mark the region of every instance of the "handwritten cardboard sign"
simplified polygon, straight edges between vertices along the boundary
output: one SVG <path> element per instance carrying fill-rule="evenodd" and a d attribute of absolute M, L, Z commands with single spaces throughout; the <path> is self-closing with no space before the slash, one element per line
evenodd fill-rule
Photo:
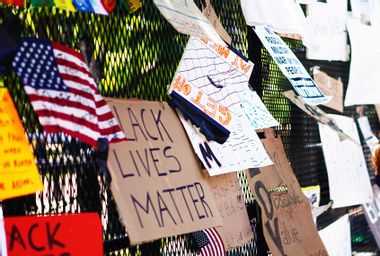
<path fill-rule="evenodd" d="M 323 105 L 340 112 L 343 113 L 344 108 L 343 105 L 343 83 L 339 77 L 339 79 L 335 79 L 331 77 L 324 72 L 321 71 L 316 68 L 313 69 L 313 74 L 314 80 L 324 94 L 332 97 L 330 101 L 326 103 L 323 104 Z"/>
<path fill-rule="evenodd" d="M 378 186 L 377 185 L 373 185 L 372 187 L 374 196 L 374 201 L 363 204 L 363 207 L 366 218 L 369 226 L 374 237 L 378 247 L 380 248 L 380 190 Z"/>
<path fill-rule="evenodd" d="M 272 160 L 274 165 L 269 166 L 258 169 L 250 169 L 248 175 L 250 188 L 262 210 L 262 219 L 264 234 L 268 245 L 271 251 L 274 256 L 297 255 L 320 255 L 327 256 L 326 250 L 318 234 L 312 219 L 309 201 L 303 194 L 296 178 L 290 166 L 283 147 L 280 137 L 275 138 L 272 130 L 267 129 L 265 132 L 266 138 L 262 140 L 264 146 Z M 277 189 L 280 187 L 288 189 L 286 191 Z"/>
<path fill-rule="evenodd" d="M 218 17 L 214 9 L 211 4 L 210 0 L 206 0 L 206 5 L 202 12 L 205 17 L 209 20 L 211 24 L 215 29 L 222 39 L 229 44 L 231 44 L 232 40 L 232 39 L 226 31 L 218 18 Z"/>
<path fill-rule="evenodd" d="M 281 71 L 287 78 L 290 83 L 297 94 L 303 98 L 309 105 L 316 105 L 328 102 L 330 98 L 325 96 L 315 83 L 300 61 L 282 39 L 277 35 L 267 26 L 257 26 L 254 30 L 257 35 Z"/>
<path fill-rule="evenodd" d="M 212 177 L 208 177 L 208 181 L 211 187 L 212 192 L 217 205 L 218 209 L 223 221 L 223 225 L 217 228 L 218 233 L 220 234 L 227 250 L 243 245 L 254 238 L 247 212 L 238 178 L 236 173 L 230 173 L 228 174 L 220 175 Z"/>
<path fill-rule="evenodd" d="M 24 130 L 10 95 L 6 88 L 0 88 L 0 172 L 0 200 L 11 198 L 28 194 L 31 194 L 43 189 L 43 188 L 33 154 L 32 153 L 29 144 L 25 135 Z"/>
<path fill-rule="evenodd" d="M 165 103 L 134 100 L 127 100 L 107 99 L 108 104 L 119 121 L 123 130 L 128 137 L 128 141 L 110 145 L 108 164 L 112 178 L 111 188 L 122 220 L 125 226 L 132 244 L 140 243 L 164 237 L 191 232 L 221 225 L 221 219 L 209 186 L 207 182 L 202 175 L 199 164 L 196 160 L 188 140 L 175 112 Z"/>
<path fill-rule="evenodd" d="M 6 217 L 4 219 L 6 235 L 8 256 L 19 256 L 23 255 L 44 256 L 48 255 L 55 256 L 84 255 L 100 256 L 103 255 L 103 246 L 102 229 L 99 217 L 97 213 L 83 213 L 81 214 L 73 214 L 49 216 Z"/>

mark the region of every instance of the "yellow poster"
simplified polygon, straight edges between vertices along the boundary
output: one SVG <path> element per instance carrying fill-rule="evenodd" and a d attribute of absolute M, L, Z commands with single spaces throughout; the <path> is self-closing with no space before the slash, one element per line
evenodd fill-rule
<path fill-rule="evenodd" d="M 75 12 L 76 12 L 76 8 L 74 6 L 72 2 L 72 0 L 55 0 L 53 1 L 55 6 L 61 9 L 70 11 Z"/>
<path fill-rule="evenodd" d="M 43 189 L 43 188 L 33 154 L 32 153 L 24 133 L 24 130 L 8 90 L 5 88 L 0 88 L 0 172 L 0 200 L 11 198 L 24 195 L 31 194 Z"/>

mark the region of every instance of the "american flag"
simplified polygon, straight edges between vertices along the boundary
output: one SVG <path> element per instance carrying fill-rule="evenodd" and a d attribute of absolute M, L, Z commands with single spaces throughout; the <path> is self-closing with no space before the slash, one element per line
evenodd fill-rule
<path fill-rule="evenodd" d="M 28 95 L 34 110 L 37 114 L 40 122 L 46 132 L 54 133 L 59 132 L 65 133 L 81 140 L 95 147 L 98 138 L 107 138 L 110 143 L 126 140 L 126 138 L 110 109 L 100 94 L 96 84 L 82 56 L 74 50 L 65 46 L 50 41 L 45 39 L 29 38 L 25 38 L 13 61 L 12 66 L 24 85 L 25 90 Z"/>
<path fill-rule="evenodd" d="M 217 232 L 215 228 L 208 228 L 210 229 L 206 229 L 199 231 L 194 232 L 193 235 L 195 239 L 196 243 L 200 249 L 200 251 L 202 256 L 225 256 L 224 244 L 220 236 Z"/>

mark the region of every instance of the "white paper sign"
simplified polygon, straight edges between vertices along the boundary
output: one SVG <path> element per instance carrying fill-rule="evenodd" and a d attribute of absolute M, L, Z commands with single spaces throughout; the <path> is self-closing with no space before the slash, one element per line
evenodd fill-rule
<path fill-rule="evenodd" d="M 305 187 L 301 188 L 303 193 L 307 197 L 309 201 L 311 206 L 316 207 L 318 207 L 320 202 L 320 186 L 318 185 L 314 186 Z"/>
<path fill-rule="evenodd" d="M 377 185 L 373 185 L 374 200 L 372 202 L 364 204 L 363 207 L 366 218 L 372 233 L 379 248 L 380 248 L 380 190 L 378 186 Z"/>
<path fill-rule="evenodd" d="M 333 208 L 337 208 L 362 204 L 372 201 L 373 195 L 367 168 L 362 149 L 359 143 L 354 143 L 353 141 L 349 140 L 340 141 L 338 134 L 325 125 L 318 123 L 324 157 L 327 169 L 329 183 L 330 195 L 331 200 L 333 200 Z M 328 115 L 333 118 L 334 118 L 337 124 L 345 133 L 358 142 L 359 142 L 359 137 L 355 122 L 352 118 L 339 115 Z"/>
<path fill-rule="evenodd" d="M 348 213 L 322 230 L 319 231 L 319 234 L 322 240 L 329 255 L 334 256 L 352 256 L 351 243 L 350 223 Z"/>
<path fill-rule="evenodd" d="M 263 26 L 256 26 L 255 31 L 258 36 L 263 44 L 270 54 L 280 69 L 282 73 L 286 76 L 296 92 L 310 105 L 316 105 L 325 103 L 329 101 L 329 97 L 327 97 L 322 93 L 302 64 L 281 38 L 272 31 L 269 27 Z"/>
<path fill-rule="evenodd" d="M 202 38 L 207 38 L 211 40 L 220 44 L 225 44 L 207 18 L 201 12 L 193 1 L 194 0 L 154 0 L 154 2 L 163 16 L 170 22 L 177 31 L 184 34 L 193 35 Z"/>
<path fill-rule="evenodd" d="M 6 241 L 6 237 L 5 233 L 4 224 L 3 214 L 1 206 L 0 207 L 0 256 L 7 256 L 7 250 L 6 245 L 7 245 Z"/>
<path fill-rule="evenodd" d="M 365 139 L 367 145 L 372 152 L 373 147 L 379 142 L 379 141 L 375 135 L 372 132 L 369 122 L 368 117 L 364 116 L 362 116 L 357 119 L 359 126 L 360 129 L 364 139 Z"/>
<path fill-rule="evenodd" d="M 310 59 L 325 60 L 347 61 L 347 35 L 346 30 L 347 8 L 347 0 L 330 0 L 326 3 L 314 3 L 307 6 L 307 16 L 306 18 L 308 27 L 313 34 L 317 47 L 307 48 L 307 52 L 306 57 Z"/>
<path fill-rule="evenodd" d="M 380 86 L 378 85 L 380 80 L 380 63 L 379 59 L 380 53 L 379 41 L 380 29 L 380 25 L 373 25 L 371 26 L 363 25 L 359 19 L 348 18 L 347 22 L 347 26 L 350 38 L 352 51 L 352 56 L 350 68 L 349 81 L 344 104 L 347 106 L 355 105 L 376 104 L 380 104 Z"/>

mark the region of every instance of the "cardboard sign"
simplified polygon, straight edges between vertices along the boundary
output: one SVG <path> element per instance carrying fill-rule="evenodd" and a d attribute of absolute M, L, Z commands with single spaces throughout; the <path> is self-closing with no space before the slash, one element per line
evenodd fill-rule
<path fill-rule="evenodd" d="M 220 37 L 208 19 L 201 12 L 193 1 L 194 0 L 153 0 L 162 15 L 166 18 L 169 23 L 179 32 L 184 34 L 196 36 L 203 39 L 209 39 L 220 44 L 225 45 L 224 41 Z"/>
<path fill-rule="evenodd" d="M 373 185 L 372 187 L 374 196 L 374 200 L 371 202 L 363 204 L 363 207 L 366 218 L 369 226 L 374 237 L 378 247 L 380 248 L 380 190 L 378 186 L 377 185 Z"/>
<path fill-rule="evenodd" d="M 132 244 L 136 244 L 161 238 L 200 230 L 221 225 L 221 219 L 209 186 L 207 182 L 203 177 L 199 165 L 194 155 L 185 133 L 174 111 L 165 103 L 134 100 L 128 100 L 106 99 L 108 104 L 118 119 L 124 132 L 128 137 L 128 141 L 110 145 L 108 164 L 112 178 L 111 187 L 121 219 L 125 226 Z"/>
<path fill-rule="evenodd" d="M 360 130 L 367 145 L 371 151 L 374 147 L 379 141 L 379 140 L 372 132 L 369 122 L 368 117 L 364 116 L 362 116 L 357 119 L 359 126 Z"/>
<path fill-rule="evenodd" d="M 206 0 L 206 5 L 202 12 L 209 21 L 223 40 L 229 44 L 233 43 L 232 42 L 232 39 L 226 31 L 223 26 L 219 20 L 217 15 L 211 4 L 210 0 Z"/>
<path fill-rule="evenodd" d="M 374 104 L 376 111 L 379 121 L 380 123 L 380 104 L 376 104 L 375 106 Z"/>
<path fill-rule="evenodd" d="M 355 122 L 352 118 L 338 115 L 328 115 L 335 120 L 339 127 L 341 127 L 344 132 L 354 139 L 358 143 L 355 143 L 349 140 L 340 141 L 339 137 L 336 133 L 326 126 L 319 123 L 319 131 L 322 145 L 323 153 L 326 165 L 328 176 L 330 196 L 331 200 L 333 200 L 333 208 L 345 207 L 355 205 L 363 204 L 373 200 L 373 195 L 367 168 L 361 145 L 359 143 L 359 137 Z"/>
<path fill-rule="evenodd" d="M 348 213 L 342 217 L 322 230 L 319 231 L 319 234 L 326 248 L 328 255 L 335 256 L 352 256 L 351 245 L 351 236 L 350 223 Z"/>
<path fill-rule="evenodd" d="M 31 194 L 43 189 L 43 188 L 33 154 L 32 153 L 22 125 L 10 95 L 6 88 L 0 88 L 0 172 L 0 200 Z"/>
<path fill-rule="evenodd" d="M 265 132 L 266 138 L 262 140 L 264 146 L 272 160 L 274 165 L 269 166 L 258 169 L 250 169 L 248 174 L 249 180 L 249 186 L 262 210 L 262 219 L 264 234 L 269 248 L 274 256 L 297 255 L 320 255 L 327 256 L 327 253 L 314 225 L 308 200 L 303 194 L 296 178 L 290 166 L 283 147 L 280 137 L 274 138 L 273 130 L 267 129 Z M 287 190 L 277 188 L 287 188 Z"/>
<path fill-rule="evenodd" d="M 323 104 L 328 102 L 330 98 L 325 96 L 315 83 L 300 61 L 282 39 L 277 35 L 267 26 L 257 26 L 254 30 L 257 35 L 281 71 L 287 78 L 290 83 L 299 96 L 301 96 L 308 104 L 313 105 Z"/>
<path fill-rule="evenodd" d="M 217 229 L 218 233 L 220 234 L 227 250 L 243 245 L 254 238 L 247 212 L 238 178 L 236 173 L 230 173 L 228 174 L 220 175 L 213 177 L 208 177 L 208 181 L 211 187 L 214 198 L 217 204 L 218 209 L 223 221 L 223 225 Z"/>
<path fill-rule="evenodd" d="M 104 254 L 103 249 L 102 229 L 99 217 L 97 213 L 83 213 L 81 214 L 72 214 L 49 216 L 6 217 L 4 219 L 6 235 L 8 256 L 20 256 L 24 255 L 43 256 L 49 255 L 54 256 L 85 255 L 100 256 Z"/>
<path fill-rule="evenodd" d="M 340 78 L 339 79 L 335 79 L 329 76 L 324 72 L 321 71 L 314 67 L 313 71 L 313 75 L 315 83 L 316 83 L 324 94 L 328 96 L 331 96 L 331 100 L 323 105 L 340 112 L 343 113 L 344 109 L 343 102 L 343 84 Z"/>

